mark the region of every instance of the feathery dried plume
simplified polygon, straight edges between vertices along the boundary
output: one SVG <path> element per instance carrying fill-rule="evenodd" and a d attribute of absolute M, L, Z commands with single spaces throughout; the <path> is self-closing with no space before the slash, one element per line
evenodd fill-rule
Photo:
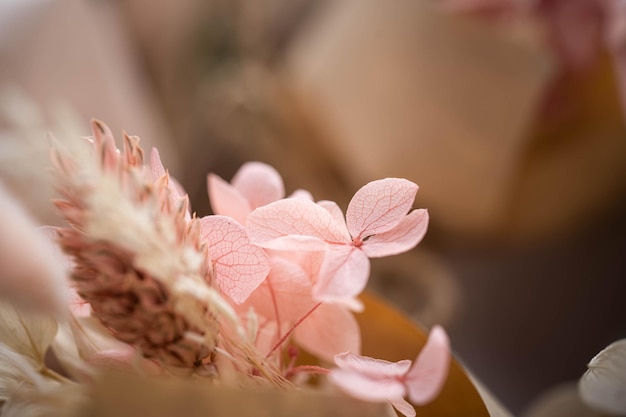
<path fill-rule="evenodd" d="M 207 284 L 211 281 L 207 248 L 201 243 L 198 220 L 189 218 L 187 197 L 179 197 L 173 190 L 171 181 L 167 173 L 159 178 L 150 178 L 150 171 L 143 165 L 144 155 L 136 137 L 125 135 L 123 150 L 116 149 L 112 134 L 102 122 L 92 121 L 93 138 L 88 140 L 92 146 L 91 159 L 74 158 L 59 146 L 53 147 L 52 158 L 59 180 L 59 191 L 65 199 L 54 202 L 71 227 L 58 229 L 58 240 L 63 250 L 73 258 L 72 281 L 80 296 L 92 306 L 92 312 L 116 338 L 138 349 L 144 357 L 155 360 L 165 368 L 186 368 L 200 374 L 211 374 L 214 370 L 212 364 L 219 331 L 219 306 L 209 304 L 176 289 L 184 282 L 212 290 Z"/>

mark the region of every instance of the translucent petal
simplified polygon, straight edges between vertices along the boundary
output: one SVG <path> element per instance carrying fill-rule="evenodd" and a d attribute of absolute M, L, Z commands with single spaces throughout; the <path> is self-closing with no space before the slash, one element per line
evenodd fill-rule
<path fill-rule="evenodd" d="M 347 301 L 352 299 L 362 292 L 366 285 L 369 277 L 370 265 L 369 260 L 362 251 L 351 246 L 332 245 L 332 248 L 327 251 L 321 266 L 317 281 L 314 285 L 313 292 L 314 299 L 327 302 L 340 302 Z"/>
<path fill-rule="evenodd" d="M 294 333 L 294 338 L 296 343 L 312 354 L 328 362 L 332 362 L 334 357 L 340 352 L 348 351 L 360 353 L 361 345 L 360 328 L 352 313 L 340 305 L 322 304 L 309 316 L 304 320 Z"/>
<path fill-rule="evenodd" d="M 329 381 L 342 390 L 351 396 L 364 401 L 385 401 L 392 399 L 404 397 L 405 389 L 401 382 L 393 379 L 372 379 L 356 372 L 339 369 L 333 369 L 328 376 Z"/>
<path fill-rule="evenodd" d="M 298 198 L 305 199 L 310 201 L 314 200 L 312 195 L 309 191 L 302 189 L 296 189 L 292 194 L 287 197 L 290 198 Z"/>
<path fill-rule="evenodd" d="M 232 186 L 240 192 L 246 199 L 250 205 L 251 209 L 260 207 L 277 200 L 284 198 L 285 194 L 284 185 L 280 174 L 272 167 L 266 164 L 259 162 L 249 162 L 242 165 L 231 181 Z"/>
<path fill-rule="evenodd" d="M 409 211 L 413 203 L 419 186 L 405 179 L 393 178 L 387 178 L 368 183 L 357 191 L 349 204 L 346 214 L 347 227 L 353 238 L 363 238 L 388 231 L 398 224 Z"/>
<path fill-rule="evenodd" d="M 314 304 L 311 294 L 311 284 L 307 275 L 297 264 L 281 258 L 271 258 L 271 270 L 266 280 L 250 295 L 243 308 L 253 307 L 256 312 L 269 319 L 275 320 L 277 311 L 280 323 L 294 322 L 305 314 Z"/>
<path fill-rule="evenodd" d="M 371 258 L 376 257 L 381 257 L 399 254 L 413 249 L 422 239 L 427 231 L 428 223 L 428 210 L 420 209 L 413 211 L 406 216 L 393 228 L 386 232 L 375 235 L 363 243 L 362 249 L 367 256 Z"/>
<path fill-rule="evenodd" d="M 241 225 L 229 217 L 221 216 L 207 216 L 199 220 L 202 239 L 207 243 L 213 268 L 213 278 L 217 287 L 237 303 L 241 303 L 247 299 L 251 292 L 259 286 L 268 275 L 270 268 L 269 260 L 263 249 L 249 242 L 245 229 Z"/>
<path fill-rule="evenodd" d="M 447 379 L 450 362 L 450 353 L 449 340 L 444 330 L 439 326 L 433 326 L 426 344 L 418 356 L 413 366 L 406 376 L 406 382 L 409 398 L 415 405 L 423 405 L 433 400 L 439 393 L 443 387 Z"/>
<path fill-rule="evenodd" d="M 325 209 L 310 201 L 303 199 L 283 199 L 254 210 L 249 216 L 246 224 L 246 228 L 250 237 L 253 242 L 260 243 L 283 236 L 292 235 L 299 235 L 317 237 L 328 242 L 346 242 L 344 233 L 341 228 L 337 226 L 333 218 Z"/>
<path fill-rule="evenodd" d="M 324 241 L 316 237 L 297 235 L 286 235 L 288 236 L 283 236 L 270 240 L 258 243 L 259 245 L 266 249 L 277 251 L 299 251 L 303 252 L 320 251 L 327 251 L 328 245 Z"/>
<path fill-rule="evenodd" d="M 231 185 L 218 176 L 210 173 L 207 178 L 208 190 L 211 206 L 215 214 L 219 215 L 223 215 L 231 217 L 240 223 L 245 224 L 248 215 L 252 210 L 250 204 L 242 194 Z"/>
<path fill-rule="evenodd" d="M 334 358 L 334 362 L 339 368 L 360 373 L 371 378 L 389 378 L 400 377 L 407 373 L 411 365 L 411 360 L 402 360 L 398 362 L 392 362 L 385 360 L 373 358 L 365 356 L 361 356 L 350 351 L 338 354 Z"/>
<path fill-rule="evenodd" d="M 351 240 L 351 237 L 346 225 L 346 221 L 342 211 L 340 207 L 335 202 L 327 200 L 317 201 L 317 204 L 327 210 L 331 215 L 335 221 L 337 225 L 341 228 L 344 233 L 346 241 Z"/>
<path fill-rule="evenodd" d="M 621 415 L 626 414 L 626 339 L 622 339 L 613 343 L 600 352 L 589 362 L 587 371 L 581 378 L 579 382 L 579 392 L 584 402 L 593 407 L 608 413 Z"/>

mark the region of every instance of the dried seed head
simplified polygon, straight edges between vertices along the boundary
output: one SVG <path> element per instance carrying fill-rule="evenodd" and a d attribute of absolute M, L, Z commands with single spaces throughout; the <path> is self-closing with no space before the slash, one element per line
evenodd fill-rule
<path fill-rule="evenodd" d="M 143 164 L 144 156 L 136 138 L 125 135 L 123 150 L 117 149 L 110 131 L 103 123 L 95 121 L 92 126 L 94 137 L 89 141 L 92 148 L 91 157 L 86 160 L 75 158 L 58 147 L 53 149 L 52 158 L 59 180 L 59 189 L 64 199 L 54 203 L 72 227 L 59 230 L 59 242 L 65 252 L 73 257 L 74 265 L 72 276 L 75 287 L 82 298 L 91 304 L 93 313 L 116 338 L 137 348 L 145 357 L 155 359 L 165 367 L 190 368 L 205 373 L 211 362 L 218 335 L 218 323 L 215 308 L 195 298 L 177 291 L 175 287 L 185 280 L 207 287 L 210 281 L 208 256 L 199 236 L 197 220 L 189 217 L 187 196 L 180 198 L 173 190 L 167 173 L 155 181 Z"/>

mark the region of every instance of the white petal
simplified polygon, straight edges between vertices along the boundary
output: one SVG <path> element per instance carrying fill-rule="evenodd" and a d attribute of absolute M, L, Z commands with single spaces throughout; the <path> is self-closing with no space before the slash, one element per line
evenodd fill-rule
<path fill-rule="evenodd" d="M 42 385 L 43 381 L 43 377 L 37 372 L 37 365 L 29 358 L 14 351 L 6 345 L 0 343 L 0 403 L 10 398 L 16 387 L 22 384 L 28 384 L 32 386 Z M 2 414 L 4 417 L 4 408 L 2 408 Z"/>
<path fill-rule="evenodd" d="M 0 305 L 0 340 L 12 350 L 30 358 L 39 364 L 43 365 L 45 352 L 53 341 L 57 331 L 57 322 L 49 316 L 40 314 L 19 312 L 13 307 L 5 302 Z"/>
<path fill-rule="evenodd" d="M 626 339 L 622 339 L 613 343 L 599 353 L 589 362 L 587 371 L 582 377 L 579 382 L 579 388 L 580 394 L 584 402 L 593 407 L 606 412 L 622 415 L 626 413 Z"/>

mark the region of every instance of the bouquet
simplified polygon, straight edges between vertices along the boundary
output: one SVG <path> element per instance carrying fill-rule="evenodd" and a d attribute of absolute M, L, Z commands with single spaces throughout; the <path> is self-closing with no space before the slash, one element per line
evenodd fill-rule
<path fill-rule="evenodd" d="M 68 226 L 36 230 L 15 202 L 1 189 L 0 279 L 4 301 L 0 311 L 0 416 L 40 416 L 69 414 L 69 404 L 82 402 L 99 371 L 113 369 L 158 377 L 170 375 L 244 389 L 267 387 L 282 391 L 306 388 L 337 390 L 363 401 L 388 402 L 406 417 L 416 415 L 414 407 L 434 400 L 446 380 L 450 364 L 449 341 L 443 329 L 435 325 L 419 356 L 394 363 L 361 355 L 360 329 L 352 313 L 364 309 L 358 297 L 367 284 L 371 258 L 395 255 L 416 247 L 426 232 L 429 214 L 424 209 L 411 210 L 418 187 L 406 179 L 388 178 L 371 182 L 356 192 L 345 213 L 332 201 L 315 201 L 308 191 L 297 190 L 286 198 L 281 176 L 271 167 L 256 161 L 243 165 L 230 183 L 211 173 L 208 177 L 208 192 L 215 215 L 199 218 L 190 209 L 185 191 L 163 166 L 158 151 L 153 148 L 148 165 L 138 138 L 125 134 L 119 149 L 108 127 L 99 121 L 92 121 L 93 136 L 76 147 L 66 147 L 53 139 L 51 153 L 55 183 L 62 198 L 53 201 Z M 299 360 L 305 352 L 318 358 L 321 364 L 311 365 Z M 51 356 L 58 365 L 50 365 Z"/>

